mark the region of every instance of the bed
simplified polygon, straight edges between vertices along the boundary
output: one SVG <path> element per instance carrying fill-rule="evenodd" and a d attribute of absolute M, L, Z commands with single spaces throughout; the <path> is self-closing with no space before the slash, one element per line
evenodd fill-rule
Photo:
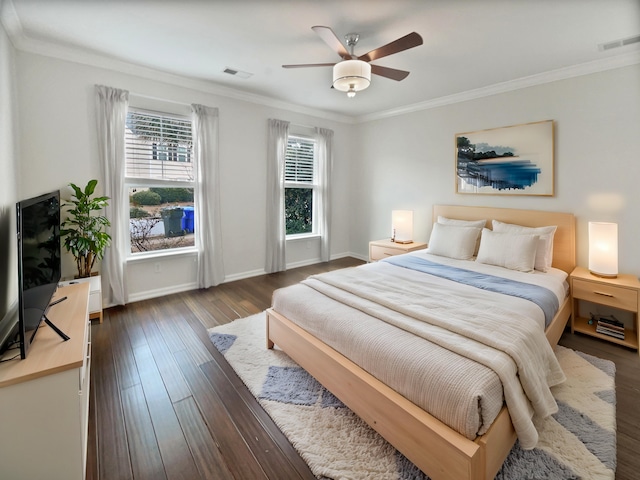
<path fill-rule="evenodd" d="M 267 311 L 267 347 L 277 345 L 422 470 L 433 479 L 448 478 L 490 479 L 494 477 L 515 442 L 516 434 L 509 412 L 505 406 L 500 406 L 488 429 L 474 439 L 451 427 L 408 399 L 328 345 L 331 341 L 323 341 L 287 317 L 289 311 L 274 301 L 273 307 Z M 436 205 L 433 209 L 433 218 L 442 217 L 465 220 L 488 220 L 490 226 L 493 220 L 532 227 L 557 226 L 553 243 L 553 267 L 569 274 L 575 266 L 575 220 L 572 214 L 479 207 L 445 206 Z M 570 315 L 570 303 L 565 295 L 559 303 L 559 308 L 545 329 L 546 338 L 551 346 L 557 343 Z M 321 315 L 329 316 L 335 309 L 336 315 L 345 316 L 344 309 L 328 308 Z M 353 315 L 362 315 L 361 311 L 354 311 Z"/>

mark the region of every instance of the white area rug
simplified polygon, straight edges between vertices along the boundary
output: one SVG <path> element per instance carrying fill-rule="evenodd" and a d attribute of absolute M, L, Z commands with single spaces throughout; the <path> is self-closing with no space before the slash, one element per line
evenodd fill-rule
<path fill-rule="evenodd" d="M 266 350 L 265 315 L 261 313 L 209 330 L 211 339 L 253 394 L 301 455 L 318 478 L 343 479 L 427 479 L 425 475 L 280 350 Z M 616 465 L 615 400 L 615 365 L 611 362 L 558 346 L 555 351 L 568 380 L 552 390 L 560 409 L 557 415 L 536 423 L 541 438 L 535 450 L 523 451 L 516 443 L 496 479 L 613 479 Z"/>

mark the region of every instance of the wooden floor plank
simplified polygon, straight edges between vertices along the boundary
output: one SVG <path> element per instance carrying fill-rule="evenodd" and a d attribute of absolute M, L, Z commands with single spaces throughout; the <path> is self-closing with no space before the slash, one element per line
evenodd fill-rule
<path fill-rule="evenodd" d="M 89 442 L 96 441 L 97 445 L 88 449 L 88 454 L 96 451 L 100 458 L 94 462 L 88 459 L 87 465 L 95 465 L 99 470 L 92 472 L 91 477 L 102 480 L 128 480 L 134 478 L 130 461 L 128 440 L 124 423 L 124 415 L 121 402 L 117 373 L 111 346 L 111 335 L 112 323 L 108 321 L 100 325 L 92 324 L 92 350 L 91 387 L 96 399 L 95 404 L 96 428 L 98 438 L 88 437 Z M 111 318 L 116 317 L 112 313 Z"/>
<path fill-rule="evenodd" d="M 237 479 L 263 479 L 268 478 L 259 464 L 232 420 L 228 415 L 227 411 L 213 387 L 208 381 L 202 372 L 194 362 L 192 357 L 185 351 L 174 353 L 200 411 L 209 428 L 211 434 L 227 462 L 228 467 Z"/>
<path fill-rule="evenodd" d="M 206 479 L 227 480 L 233 480 L 234 476 L 226 465 L 226 461 L 218 446 L 211 435 L 211 434 L 192 396 L 174 404 L 174 407 L 195 461 L 202 478 Z"/>
<path fill-rule="evenodd" d="M 194 316 L 196 316 L 201 323 L 209 328 L 219 324 L 219 321 L 215 318 L 226 317 L 212 302 L 211 303 L 205 294 L 192 293 L 188 295 L 181 295 L 181 298 Z"/>
<path fill-rule="evenodd" d="M 154 317 L 156 321 L 156 325 L 162 336 L 170 352 L 173 353 L 180 351 L 185 350 L 186 346 L 179 335 L 176 334 L 173 323 L 174 323 L 180 319 L 173 318 L 167 314 L 167 310 L 171 304 L 164 298 L 161 305 L 149 307 L 154 313 Z"/>
<path fill-rule="evenodd" d="M 140 380 L 135 362 L 127 329 L 127 319 L 130 315 L 131 309 L 121 309 L 116 313 L 111 314 L 111 343 L 113 351 L 113 356 L 116 366 L 120 388 L 123 389 L 140 384 Z"/>
<path fill-rule="evenodd" d="M 141 385 L 135 385 L 121 391 L 127 434 L 129 441 L 129 448 L 134 476 L 135 480 L 161 480 L 167 477 L 150 416 L 143 390 Z"/>
<path fill-rule="evenodd" d="M 168 349 L 167 344 L 149 310 L 146 316 L 148 320 L 143 323 L 143 329 L 147 338 L 148 343 L 170 399 L 174 403 L 191 396 L 191 392 L 188 387 L 176 362 L 174 357 Z"/>
<path fill-rule="evenodd" d="M 134 349 L 134 354 L 142 382 L 142 386 L 147 406 L 168 480 L 190 480 L 199 478 L 199 473 L 181 428 L 168 393 L 166 389 L 152 353 L 148 345 L 143 345 Z"/>
<path fill-rule="evenodd" d="M 196 337 L 191 329 L 186 323 L 187 318 L 199 322 L 199 321 L 191 312 L 185 304 L 182 302 L 163 306 L 163 317 L 159 320 L 170 328 L 167 328 L 181 340 L 189 354 L 193 357 L 197 364 L 205 363 L 211 360 L 212 358 L 205 345 Z M 162 335 L 170 334 L 167 330 Z"/>
<path fill-rule="evenodd" d="M 290 443 L 247 389 L 248 396 L 240 393 L 230 382 L 215 360 L 200 366 L 209 381 L 216 386 L 216 390 L 236 426 L 245 439 L 249 447 L 269 478 L 276 478 L 284 472 L 292 471 L 288 478 L 294 479 L 294 472 L 298 475 L 296 478 L 311 480 L 315 478 L 308 466 L 297 455 Z"/>
<path fill-rule="evenodd" d="M 126 328 L 129 341 L 132 348 L 136 348 L 147 344 L 147 340 L 143 330 L 142 325 L 138 318 L 141 313 L 148 309 L 149 301 L 142 301 L 144 302 L 133 303 L 127 310 L 127 314 L 122 316 L 121 323 L 123 328 Z"/>

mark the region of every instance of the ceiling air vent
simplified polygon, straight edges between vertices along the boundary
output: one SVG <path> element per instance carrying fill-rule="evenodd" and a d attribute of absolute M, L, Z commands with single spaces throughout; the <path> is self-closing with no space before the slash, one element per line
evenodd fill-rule
<path fill-rule="evenodd" d="M 226 67 L 223 71 L 224 73 L 235 76 L 241 78 L 246 79 L 250 78 L 253 74 L 251 73 L 242 71 L 228 67 Z"/>
<path fill-rule="evenodd" d="M 636 35 L 634 36 L 625 38 L 597 45 L 600 51 L 604 51 L 629 45 L 636 43 L 640 43 L 640 35 Z"/>

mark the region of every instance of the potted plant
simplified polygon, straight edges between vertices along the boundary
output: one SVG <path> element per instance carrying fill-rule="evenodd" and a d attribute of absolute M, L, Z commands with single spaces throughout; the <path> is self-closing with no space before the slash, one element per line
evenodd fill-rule
<path fill-rule="evenodd" d="M 62 224 L 61 235 L 64 239 L 64 246 L 75 258 L 78 271 L 78 278 L 90 277 L 96 260 L 103 258 L 105 250 L 111 244 L 111 237 L 105 230 L 110 224 L 109 220 L 103 215 L 94 213 L 108 206 L 109 197 L 104 196 L 92 198 L 98 181 L 94 179 L 89 181 L 84 190 L 72 183 L 68 184 L 74 191 L 71 202 L 64 206 L 71 207 L 68 212 L 68 217 Z"/>

